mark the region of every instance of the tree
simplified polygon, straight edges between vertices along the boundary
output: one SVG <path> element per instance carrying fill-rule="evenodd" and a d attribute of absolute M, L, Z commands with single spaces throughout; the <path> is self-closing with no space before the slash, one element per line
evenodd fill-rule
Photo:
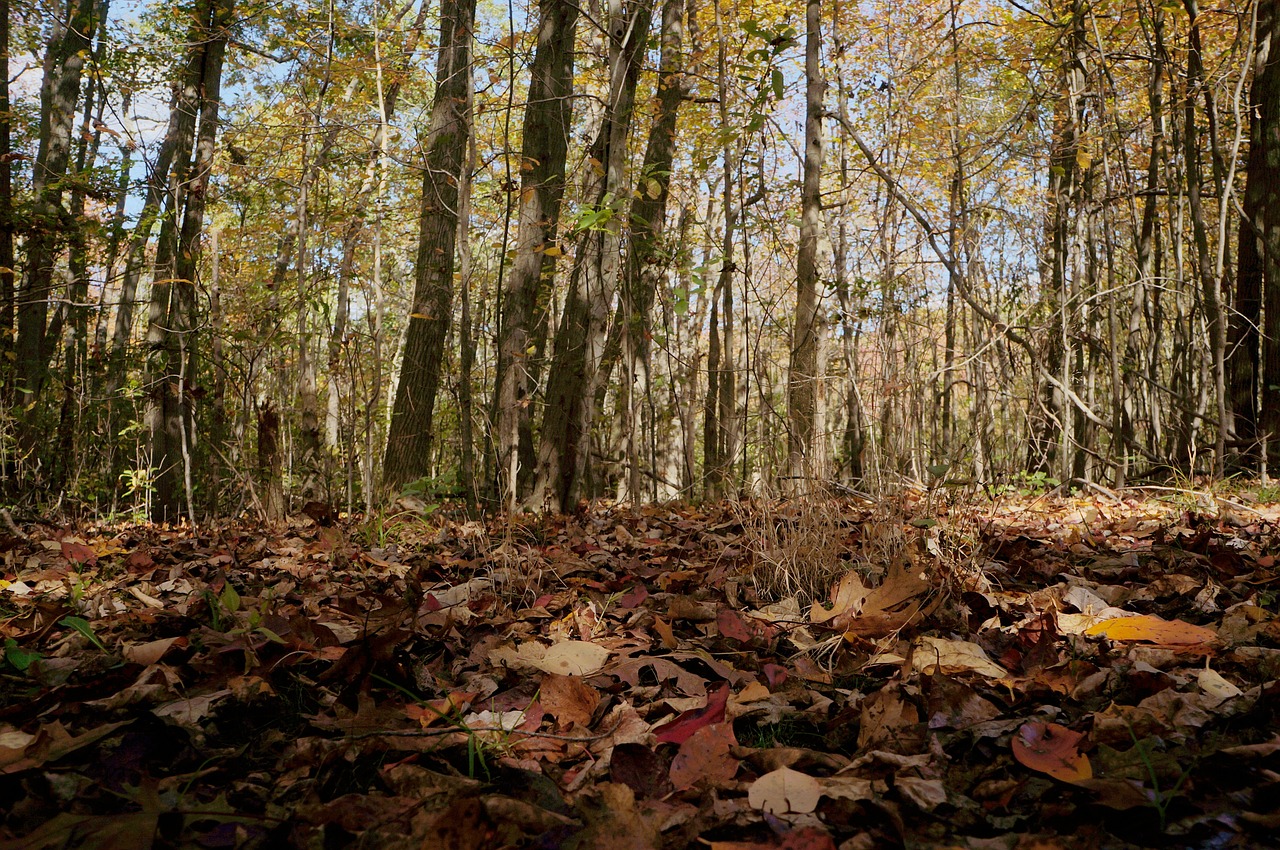
<path fill-rule="evenodd" d="M 1244 206 L 1245 217 L 1241 223 L 1237 299 L 1243 323 L 1255 317 L 1256 293 L 1261 292 L 1265 319 L 1261 364 L 1261 418 L 1259 433 L 1266 451 L 1261 455 L 1262 469 L 1269 470 L 1280 466 L 1280 49 L 1280 1 L 1258 0 L 1257 45 L 1253 61 L 1254 77 L 1250 93 L 1252 118 Z M 1238 355 L 1237 416 L 1247 426 L 1252 407 L 1251 337 L 1238 329 L 1236 335 L 1243 345 Z"/>
<path fill-rule="evenodd" d="M 806 116 L 800 241 L 797 265 L 797 296 L 795 322 L 792 336 L 788 398 L 788 474 L 795 479 L 806 479 L 823 475 L 819 442 L 822 437 L 817 428 L 821 376 L 818 360 L 820 325 L 817 297 L 819 277 L 819 240 L 822 229 L 821 193 L 821 173 L 823 161 L 823 101 L 826 85 L 820 64 L 821 42 L 821 0 L 808 0 L 806 11 L 805 65 L 806 71 Z"/>
<path fill-rule="evenodd" d="M 530 84 L 524 119 L 516 251 L 506 288 L 498 340 L 494 407 L 498 475 L 506 505 L 514 507 L 533 471 L 533 438 L 531 426 L 531 388 L 537 369 L 535 354 L 547 337 L 546 319 L 558 256 L 562 250 L 556 239 L 565 184 L 566 160 L 571 129 L 575 30 L 580 8 L 568 0 L 541 0 L 537 45 L 530 71 Z"/>
<path fill-rule="evenodd" d="M 448 0 L 441 7 L 441 38 L 437 61 L 437 87 L 433 98 L 422 185 L 415 289 L 384 461 L 383 488 L 395 490 L 425 475 L 429 470 L 433 417 L 443 364 L 445 341 L 451 324 L 458 215 L 459 185 L 471 124 L 467 93 L 471 83 L 471 47 L 475 15 L 475 0 Z"/>
<path fill-rule="evenodd" d="M 635 94 L 652 12 L 645 1 L 633 3 L 624 10 L 620 0 L 611 0 L 607 24 L 609 87 L 604 113 L 587 158 L 591 173 L 572 276 L 556 338 L 547 391 L 547 406 L 540 440 L 536 475 L 527 505 L 560 510 L 576 502 L 589 462 L 590 433 L 611 308 L 619 280 L 623 207 L 626 197 L 624 172 Z"/>
<path fill-rule="evenodd" d="M 48 44 L 42 85 L 39 148 L 33 169 L 33 188 L 36 200 L 35 215 L 26 241 L 27 255 L 22 289 L 18 292 L 16 362 L 22 404 L 31 408 L 46 380 L 54 346 L 50 344 L 48 330 L 49 307 L 54 294 L 54 271 L 63 234 L 79 226 L 62 204 L 66 177 L 72 150 L 72 133 L 80 92 L 81 74 L 90 50 L 90 41 L 96 26 L 96 0 L 76 0 L 68 7 L 68 19 L 57 21 Z"/>
<path fill-rule="evenodd" d="M 158 244 L 152 284 L 148 329 L 150 391 L 147 416 L 154 489 L 150 511 L 153 522 L 168 522 L 193 512 L 192 454 L 195 442 L 191 404 L 196 369 L 196 297 L 200 244 L 218 126 L 222 70 L 235 0 L 203 0 L 196 4 L 191 51 L 198 54 L 199 77 L 192 73 L 173 107 L 191 112 L 180 124 L 194 125 L 194 150 L 184 147 L 177 152 L 177 167 L 173 173 Z"/>

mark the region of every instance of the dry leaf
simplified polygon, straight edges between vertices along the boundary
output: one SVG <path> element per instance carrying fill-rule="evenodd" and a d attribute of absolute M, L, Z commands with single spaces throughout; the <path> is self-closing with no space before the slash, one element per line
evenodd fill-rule
<path fill-rule="evenodd" d="M 673 760 L 670 770 L 670 779 L 676 790 L 684 790 L 702 784 L 713 787 L 732 779 L 737 770 L 738 760 L 729 753 L 737 744 L 731 723 L 715 723 L 696 730 L 684 742 Z"/>
<path fill-rule="evenodd" d="M 804 814 L 814 811 L 823 792 L 822 785 L 813 777 L 784 767 L 764 775 L 752 783 L 748 791 L 748 800 L 754 808 L 776 815 L 789 814 Z"/>
<path fill-rule="evenodd" d="M 854 616 L 861 612 L 869 592 L 856 572 L 850 570 L 832 590 L 832 606 L 829 610 L 816 603 L 810 608 L 810 621 L 816 624 L 824 623 L 843 614 L 850 613 Z"/>
<path fill-rule="evenodd" d="M 1086 636 L 1102 636 L 1119 641 L 1139 641 L 1171 646 L 1203 644 L 1213 640 L 1217 635 L 1213 630 L 1178 620 L 1165 620 L 1153 615 L 1139 615 L 1135 616 L 1110 619 L 1097 623 L 1084 631 Z"/>
<path fill-rule="evenodd" d="M 1015 759 L 1026 767 L 1043 773 L 1065 782 L 1074 783 L 1092 778 L 1092 768 L 1087 756 L 1080 752 L 1079 745 L 1084 735 L 1057 724 L 1032 721 L 1021 726 L 1011 743 Z"/>
<path fill-rule="evenodd" d="M 917 640 L 912 658 L 914 669 L 930 675 L 940 671 L 945 674 L 954 674 L 964 672 L 975 672 L 989 678 L 1000 679 L 1008 675 L 1004 669 L 990 660 L 983 649 L 975 643 L 924 636 Z"/>

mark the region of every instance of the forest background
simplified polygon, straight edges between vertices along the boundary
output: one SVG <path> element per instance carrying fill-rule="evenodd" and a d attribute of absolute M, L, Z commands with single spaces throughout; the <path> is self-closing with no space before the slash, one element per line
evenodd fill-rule
<path fill-rule="evenodd" d="M 1087 481 L 1112 488 L 1156 476 L 1266 474 L 1277 463 L 1280 392 L 1280 56 L 1280 3 L 1119 0 L 920 0 L 741 4 L 595 0 L 273 3 L 244 0 L 3 2 L 4 91 L 0 91 L 0 441 L 9 499 L 164 519 L 253 512 L 274 519 L 311 501 L 354 511 L 402 492 L 497 506 L 564 509 L 593 496 L 639 502 L 828 489 L 878 491 L 908 480 L 997 488 Z"/>

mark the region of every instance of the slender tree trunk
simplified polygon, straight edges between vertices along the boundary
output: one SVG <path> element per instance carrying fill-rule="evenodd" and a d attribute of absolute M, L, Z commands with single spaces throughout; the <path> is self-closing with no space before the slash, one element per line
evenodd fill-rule
<path fill-rule="evenodd" d="M 655 117 L 649 133 L 638 189 L 630 214 L 630 241 L 621 294 L 622 357 L 628 371 L 622 385 L 623 430 L 628 468 L 627 497 L 639 502 L 643 488 L 642 443 L 644 434 L 642 405 L 649 400 L 651 316 L 656 294 L 668 265 L 668 247 L 665 243 L 667 205 L 673 168 L 678 112 L 684 95 L 682 37 L 685 0 L 664 0 L 661 27 L 661 55 Z M 649 421 L 648 428 L 657 428 L 656 422 Z"/>
<path fill-rule="evenodd" d="M 52 348 L 46 342 L 48 314 L 54 288 L 54 272 L 62 232 L 79 227 L 63 206 L 63 181 L 70 163 L 73 130 L 83 67 L 90 51 L 90 40 L 96 27 L 95 14 L 96 0 L 74 0 L 69 11 L 69 19 L 60 23 L 50 41 L 45 61 L 46 72 L 41 91 L 41 113 L 39 146 L 33 170 L 35 209 L 34 223 L 27 239 L 27 260 L 16 312 L 17 331 L 16 364 L 22 405 L 29 406 L 36 399 L 46 380 Z"/>
<path fill-rule="evenodd" d="M 437 86 L 432 105 L 432 120 L 425 157 L 414 301 L 409 320 L 398 388 L 390 424 L 383 471 L 383 487 L 394 491 L 427 474 L 431 452 L 434 408 L 443 364 L 445 343 L 451 323 L 460 177 L 471 128 L 467 91 L 471 86 L 471 51 L 475 14 L 475 0 L 447 0 L 441 8 L 441 39 L 437 65 Z"/>
<path fill-rule="evenodd" d="M 527 505 L 559 510 L 576 503 L 589 461 L 590 434 L 611 308 L 619 279 L 622 204 L 625 198 L 624 169 L 635 94 L 652 12 L 645 2 L 636 2 L 624 11 L 621 0 L 611 0 L 608 21 L 610 84 L 605 114 L 589 154 L 603 172 L 593 175 L 590 190 L 585 194 L 598 218 L 596 225 L 584 229 L 578 246 L 572 278 L 555 342 L 547 393 L 547 407 L 539 446 L 538 467 Z"/>
<path fill-rule="evenodd" d="M 1258 464 L 1265 461 L 1257 441 L 1270 429 L 1267 445 L 1272 450 L 1276 449 L 1275 425 L 1260 420 L 1259 391 L 1274 407 L 1278 401 L 1274 392 L 1262 390 L 1259 328 L 1262 321 L 1263 292 L 1267 295 L 1268 338 L 1274 338 L 1276 329 L 1270 322 L 1280 320 L 1276 294 L 1280 289 L 1280 143 L 1276 136 L 1280 128 L 1280 4 L 1275 0 L 1260 0 L 1257 7 L 1256 47 L 1252 59 L 1253 79 L 1246 112 L 1250 119 L 1246 181 L 1238 240 L 1235 309 L 1231 315 L 1230 378 L 1235 430 L 1242 466 L 1262 468 Z M 1274 351 L 1274 343 L 1268 345 L 1268 354 Z"/>
<path fill-rule="evenodd" d="M 235 0 L 214 0 L 207 20 L 201 22 L 201 39 L 196 42 L 203 54 L 198 99 L 198 122 L 190 168 L 177 171 L 178 188 L 172 199 L 173 216 L 163 224 L 158 249 L 148 332 L 151 392 L 148 414 L 154 489 L 151 507 L 152 521 L 164 522 L 191 515 L 194 508 L 192 470 L 195 442 L 190 389 L 197 373 L 195 322 L 197 269 L 207 191 L 212 168 L 220 102 L 221 72 Z"/>
<path fill-rule="evenodd" d="M 10 0 L 0 0 L 0 67 L 6 70 L 0 77 L 0 403 L 7 405 L 13 376 L 10 357 L 14 350 L 15 315 L 16 309 L 14 231 L 12 186 L 11 129 L 12 116 L 9 93 L 10 21 Z"/>
<path fill-rule="evenodd" d="M 820 26 L 821 0 L 808 0 L 806 16 L 806 115 L 800 244 L 797 265 L 797 308 L 792 338 L 788 395 L 788 471 L 799 491 L 806 491 L 805 481 L 822 476 L 815 423 L 821 375 L 818 360 L 820 324 L 817 299 L 819 240 L 821 229 L 821 173 L 823 153 L 823 103 L 825 84 L 820 64 L 821 37 Z"/>
<path fill-rule="evenodd" d="M 1189 16 L 1189 45 L 1183 143 L 1187 174 L 1187 198 L 1192 221 L 1197 270 L 1201 286 L 1201 298 L 1209 332 L 1210 355 L 1212 359 L 1212 389 L 1217 432 L 1214 469 L 1216 475 L 1221 476 L 1224 462 L 1226 431 L 1226 395 L 1225 370 L 1226 339 L 1220 282 L 1215 272 L 1215 256 L 1210 247 L 1208 237 L 1208 223 L 1202 200 L 1202 173 L 1200 135 L 1196 117 L 1196 103 L 1203 81 L 1202 51 L 1198 23 L 1198 0 L 1183 0 Z"/>
<path fill-rule="evenodd" d="M 497 347 L 498 358 L 495 393 L 497 448 L 499 477 L 507 506 L 512 508 L 523 494 L 520 485 L 533 471 L 522 467 L 520 446 L 523 434 L 531 435 L 530 365 L 536 352 L 533 344 L 541 326 L 545 335 L 546 315 L 560 247 L 555 240 L 564 188 L 572 105 L 574 54 L 574 34 L 579 13 L 578 4 L 564 0 L 541 0 L 541 17 L 524 120 L 519 216 L 515 258 L 507 283 Z"/>

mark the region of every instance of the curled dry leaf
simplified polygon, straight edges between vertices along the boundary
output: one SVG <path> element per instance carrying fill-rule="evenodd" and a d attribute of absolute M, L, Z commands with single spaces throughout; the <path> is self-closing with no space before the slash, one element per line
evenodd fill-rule
<path fill-rule="evenodd" d="M 981 647 L 971 642 L 945 639 L 928 636 L 922 636 L 914 647 L 913 666 L 918 670 L 928 675 L 938 672 L 949 674 L 965 672 L 975 672 L 992 679 L 1004 678 L 1008 674 L 1003 668 L 991 661 Z"/>
<path fill-rule="evenodd" d="M 849 571 L 832 590 L 832 606 L 829 610 L 816 603 L 810 608 L 810 621 L 816 624 L 824 623 L 846 613 L 856 616 L 860 612 L 868 596 L 868 591 L 856 572 Z"/>
<path fill-rule="evenodd" d="M 1084 736 L 1058 724 L 1032 721 L 1022 725 L 1011 741 L 1015 759 L 1024 766 L 1068 783 L 1075 783 L 1092 778 L 1092 767 L 1086 755 L 1080 752 L 1079 745 Z"/>

